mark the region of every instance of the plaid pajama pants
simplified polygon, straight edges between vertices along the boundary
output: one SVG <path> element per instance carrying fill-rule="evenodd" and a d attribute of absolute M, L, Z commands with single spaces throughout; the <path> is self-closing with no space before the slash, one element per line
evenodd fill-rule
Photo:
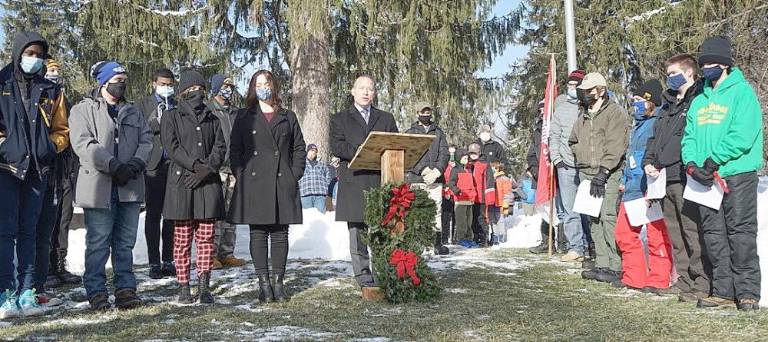
<path fill-rule="evenodd" d="M 210 272 L 212 265 L 212 259 L 214 248 L 215 220 L 179 220 L 174 222 L 175 227 L 174 234 L 174 249 L 173 251 L 176 268 L 177 283 L 185 285 L 189 283 L 189 279 L 191 256 L 191 245 L 194 238 L 196 245 L 196 267 L 198 276 L 204 272 Z"/>

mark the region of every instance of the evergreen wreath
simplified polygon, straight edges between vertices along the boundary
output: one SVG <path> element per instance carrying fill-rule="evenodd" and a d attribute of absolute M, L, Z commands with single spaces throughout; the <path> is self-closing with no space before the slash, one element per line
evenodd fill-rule
<path fill-rule="evenodd" d="M 365 220 L 370 229 L 364 238 L 372 251 L 372 262 L 375 272 L 388 301 L 395 303 L 402 303 L 414 301 L 426 302 L 438 297 L 441 291 L 434 276 L 421 255 L 425 248 L 433 243 L 436 205 L 428 196 L 426 191 L 418 189 L 410 190 L 408 184 L 400 185 L 389 184 L 366 192 L 365 197 L 366 201 Z"/>

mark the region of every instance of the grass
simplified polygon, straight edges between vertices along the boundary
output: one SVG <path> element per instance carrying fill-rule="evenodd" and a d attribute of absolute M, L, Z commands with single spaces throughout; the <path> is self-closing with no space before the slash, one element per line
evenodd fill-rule
<path fill-rule="evenodd" d="M 470 340 L 497 341 L 524 340 L 630 340 L 634 341 L 705 340 L 754 340 L 764 336 L 768 320 L 767 313 L 741 313 L 733 309 L 707 311 L 696 309 L 693 304 L 678 303 L 676 299 L 611 288 L 607 285 L 581 280 L 577 269 L 517 250 L 472 251 L 439 262 L 437 274 L 445 290 L 442 298 L 433 303 L 396 305 L 366 302 L 359 299 L 359 291 L 351 277 L 339 277 L 346 274 L 345 266 L 330 266 L 320 261 L 294 261 L 288 268 L 293 272 L 289 284 L 294 296 L 289 303 L 261 305 L 256 302 L 257 290 L 246 269 L 229 271 L 216 279 L 218 285 L 234 280 L 236 286 L 217 290 L 219 303 L 212 306 L 178 306 L 163 302 L 174 298 L 175 292 L 171 282 L 142 291 L 150 299 L 150 304 L 135 311 L 94 314 L 84 311 L 59 311 L 49 316 L 14 321 L 11 326 L 0 329 L 0 338 L 38 340 L 124 340 L 137 341 L 151 339 L 176 340 L 362 340 L 382 337 L 397 340 L 463 341 Z M 518 269 L 488 268 L 494 262 L 518 264 Z"/>

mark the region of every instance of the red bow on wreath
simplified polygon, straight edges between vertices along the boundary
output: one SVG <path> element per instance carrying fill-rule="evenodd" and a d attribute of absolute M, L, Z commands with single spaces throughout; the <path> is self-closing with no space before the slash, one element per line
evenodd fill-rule
<path fill-rule="evenodd" d="M 401 249 L 397 249 L 393 251 L 390 260 L 390 264 L 396 267 L 396 272 L 398 279 L 403 279 L 406 273 L 410 276 L 413 285 L 418 286 L 421 282 L 415 271 L 415 267 L 418 261 L 418 256 L 413 252 L 406 252 Z"/>
<path fill-rule="evenodd" d="M 412 201 L 415 199 L 415 195 L 409 188 L 408 184 L 403 184 L 402 186 L 391 189 L 392 195 L 388 211 L 381 223 L 384 227 L 397 215 L 400 220 L 404 220 Z"/>

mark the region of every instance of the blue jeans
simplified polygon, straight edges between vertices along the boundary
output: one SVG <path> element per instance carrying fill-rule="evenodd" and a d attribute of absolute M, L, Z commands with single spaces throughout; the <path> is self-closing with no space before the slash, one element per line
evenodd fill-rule
<path fill-rule="evenodd" d="M 83 277 L 83 281 L 88 299 L 99 293 L 107 294 L 106 283 L 107 279 L 105 269 L 106 263 L 111 253 L 114 278 L 113 281 L 115 290 L 124 289 L 136 289 L 136 281 L 133 271 L 133 256 L 132 251 L 136 241 L 140 206 L 140 202 L 119 202 L 116 195 L 115 191 L 109 209 L 99 208 L 84 209 L 84 216 L 86 232 L 85 271 Z"/>
<path fill-rule="evenodd" d="M 557 203 L 558 216 L 563 225 L 564 235 L 568 242 L 568 249 L 581 255 L 585 255 L 586 245 L 582 224 L 581 215 L 572 210 L 579 184 L 579 175 L 576 169 L 572 167 L 565 167 L 563 168 L 557 168 L 558 184 L 558 192 L 560 199 Z"/>
<path fill-rule="evenodd" d="M 0 213 L 0 291 L 11 289 L 20 291 L 32 288 L 35 269 L 35 256 L 36 252 L 35 233 L 42 206 L 47 184 L 46 176 L 40 177 L 36 171 L 29 170 L 24 180 L 20 180 L 6 171 L 0 169 Z M 16 269 L 18 278 L 14 279 L 14 254 L 18 263 Z"/>
<path fill-rule="evenodd" d="M 307 196 L 302 196 L 301 199 L 302 208 L 305 209 L 313 208 L 317 208 L 321 213 L 325 213 L 326 209 L 326 195 L 309 195 Z"/>
<path fill-rule="evenodd" d="M 57 195 L 53 182 L 50 183 L 44 197 L 42 208 L 36 230 L 36 253 L 35 262 L 34 287 L 37 293 L 45 293 L 44 287 L 48 274 L 50 259 L 50 251 L 52 244 L 52 235 L 58 211 L 58 206 L 60 199 Z"/>

